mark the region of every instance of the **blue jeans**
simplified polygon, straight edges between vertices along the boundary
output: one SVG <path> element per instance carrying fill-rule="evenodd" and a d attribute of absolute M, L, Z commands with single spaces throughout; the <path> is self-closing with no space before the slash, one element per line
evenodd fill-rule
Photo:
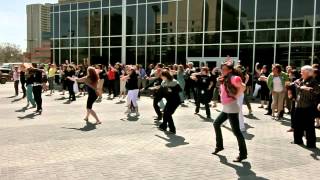
<path fill-rule="evenodd" d="M 28 85 L 27 86 L 27 92 L 26 90 L 27 96 L 27 102 L 32 104 L 34 107 L 36 105 L 35 101 L 33 97 L 33 88 L 31 84 L 30 84 Z"/>

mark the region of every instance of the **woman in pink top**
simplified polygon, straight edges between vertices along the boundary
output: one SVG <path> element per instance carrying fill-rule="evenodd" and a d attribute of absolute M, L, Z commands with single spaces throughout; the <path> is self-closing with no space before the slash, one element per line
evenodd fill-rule
<path fill-rule="evenodd" d="M 240 77 L 235 75 L 234 76 L 235 72 L 232 61 L 228 61 L 223 64 L 221 68 L 223 74 L 218 79 L 221 83 L 220 88 L 220 92 L 221 102 L 223 106 L 222 112 L 220 114 L 214 122 L 214 126 L 216 135 L 216 150 L 211 154 L 216 154 L 224 149 L 223 144 L 223 139 L 221 129 L 221 124 L 229 119 L 233 132 L 237 139 L 240 153 L 238 157 L 233 162 L 240 162 L 247 158 L 247 150 L 245 140 L 241 132 L 239 125 L 239 114 L 240 108 L 237 102 L 237 98 L 245 91 L 245 85 L 242 81 Z"/>

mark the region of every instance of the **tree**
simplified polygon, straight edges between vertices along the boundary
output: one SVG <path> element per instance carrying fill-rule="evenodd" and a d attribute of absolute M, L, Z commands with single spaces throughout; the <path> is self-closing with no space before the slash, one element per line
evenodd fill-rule
<path fill-rule="evenodd" d="M 21 61 L 23 56 L 22 53 L 22 52 L 19 46 L 15 44 L 9 43 L 0 43 L 0 63 L 16 62 Z"/>

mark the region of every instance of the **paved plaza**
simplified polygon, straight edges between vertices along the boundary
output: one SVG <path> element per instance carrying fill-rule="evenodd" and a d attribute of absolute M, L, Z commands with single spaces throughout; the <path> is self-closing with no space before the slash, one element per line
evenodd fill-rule
<path fill-rule="evenodd" d="M 102 102 L 93 106 L 104 124 L 96 126 L 90 125 L 85 127 L 84 117 L 86 97 L 78 98 L 76 102 L 69 104 L 57 92 L 52 96 L 43 96 L 43 112 L 41 116 L 35 116 L 32 112 L 36 109 L 25 109 L 26 100 L 13 97 L 14 91 L 12 82 L 0 86 L 0 180 L 18 179 L 29 180 L 58 180 L 74 179 L 89 180 L 112 179 L 184 179 L 258 179 L 319 179 L 320 159 L 320 149 L 310 150 L 290 143 L 292 139 L 292 134 L 285 131 L 290 127 L 290 121 L 286 119 L 279 121 L 271 120 L 270 116 L 264 116 L 265 110 L 257 109 L 258 105 L 254 104 L 254 116 L 246 118 L 247 127 L 246 140 L 248 148 L 248 159 L 241 163 L 233 163 L 232 160 L 239 154 L 236 139 L 231 132 L 228 124 L 223 130 L 225 149 L 219 156 L 211 155 L 215 144 L 215 138 L 212 120 L 205 119 L 205 110 L 199 111 L 203 116 L 194 115 L 194 104 L 188 103 L 188 107 L 179 107 L 174 116 L 177 131 L 177 135 L 168 134 L 157 130 L 151 98 L 142 97 L 139 102 L 141 116 L 137 118 L 124 115 L 125 104 L 117 103 L 117 100 L 107 100 L 105 96 Z M 217 117 L 219 111 L 211 109 L 213 118 Z M 320 147 L 319 129 L 317 131 L 318 137 L 316 146 Z M 247 114 L 247 109 L 244 105 L 244 113 Z"/>

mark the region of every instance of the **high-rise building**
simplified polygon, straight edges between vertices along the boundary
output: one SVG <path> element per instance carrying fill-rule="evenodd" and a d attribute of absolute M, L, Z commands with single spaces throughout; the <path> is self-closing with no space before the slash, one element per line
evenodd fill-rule
<path fill-rule="evenodd" d="M 52 47 L 53 61 L 57 63 L 63 62 L 67 59 L 77 63 L 82 63 L 86 58 L 106 64 L 121 61 L 128 64 L 146 64 L 161 62 L 165 64 L 184 63 L 191 58 L 222 58 L 228 55 L 240 59 L 243 64 L 252 68 L 256 62 L 269 65 L 279 63 L 283 65 L 294 64 L 298 66 L 315 62 L 319 63 L 320 51 L 320 0 L 196 0 L 93 0 L 84 2 L 74 1 L 54 4 L 51 11 L 52 27 Z"/>
<path fill-rule="evenodd" d="M 39 53 L 39 48 L 42 52 L 44 47 L 48 48 L 48 43 L 50 43 L 51 33 L 50 9 L 51 4 L 30 4 L 32 5 L 27 5 L 26 9 L 27 13 L 27 53 L 28 53 L 30 57 L 28 58 L 32 59 L 32 55 L 36 53 Z M 50 56 L 48 57 L 44 57 L 46 58 L 50 58 Z"/>

